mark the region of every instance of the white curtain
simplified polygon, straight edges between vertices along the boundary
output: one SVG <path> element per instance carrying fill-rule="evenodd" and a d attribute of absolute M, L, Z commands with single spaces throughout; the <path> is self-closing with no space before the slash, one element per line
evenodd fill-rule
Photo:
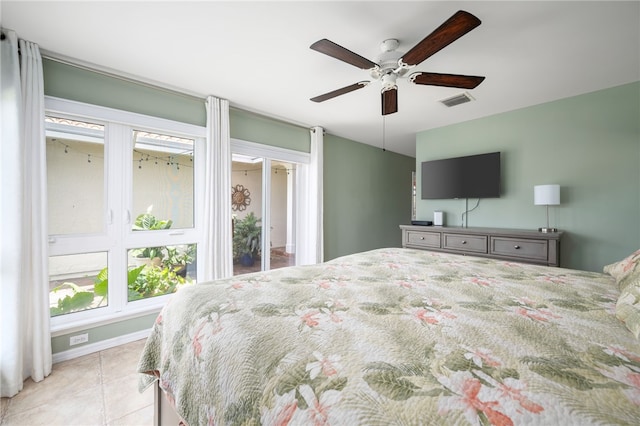
<path fill-rule="evenodd" d="M 233 276 L 233 271 L 231 221 L 231 169 L 232 163 L 231 154 L 229 118 L 229 101 L 210 96 L 206 99 L 207 119 L 207 139 L 206 143 L 204 220 L 205 243 L 203 248 L 204 270 L 203 281 Z"/>
<path fill-rule="evenodd" d="M 0 308 L 0 345 L 1 349 L 0 366 L 0 392 L 2 397 L 11 397 L 22 389 L 24 380 L 29 377 L 36 381 L 42 381 L 51 372 L 52 362 L 49 309 L 46 183 L 46 151 L 44 127 L 44 88 L 41 56 L 37 45 L 17 38 L 15 32 L 4 30 L 1 45 L 1 123 L 2 140 L 0 146 L 1 177 L 0 184 L 0 221 L 2 233 L 0 239 L 1 277 Z"/>
<path fill-rule="evenodd" d="M 324 131 L 322 127 L 315 127 L 311 129 L 310 163 L 305 167 L 301 167 L 298 176 L 298 182 L 299 188 L 304 188 L 299 192 L 298 203 L 298 224 L 296 236 L 296 265 L 314 264 L 323 262 L 323 253 L 324 249 L 323 240 L 323 139 Z"/>

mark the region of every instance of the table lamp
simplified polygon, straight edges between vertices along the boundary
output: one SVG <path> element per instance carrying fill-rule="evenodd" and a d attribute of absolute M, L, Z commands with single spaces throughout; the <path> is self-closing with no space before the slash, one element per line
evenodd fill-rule
<path fill-rule="evenodd" d="M 547 225 L 538 229 L 539 232 L 547 233 L 552 232 L 557 232 L 557 228 L 551 228 L 549 225 L 549 205 L 560 205 L 560 186 L 556 184 L 551 184 L 547 185 L 538 185 L 534 186 L 534 205 L 546 205 L 546 211 Z"/>

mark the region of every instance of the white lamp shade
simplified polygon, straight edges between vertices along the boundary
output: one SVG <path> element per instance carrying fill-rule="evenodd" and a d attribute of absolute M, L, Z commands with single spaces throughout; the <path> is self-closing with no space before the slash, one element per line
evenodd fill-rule
<path fill-rule="evenodd" d="M 538 185 L 534 186 L 534 205 L 560 205 L 560 186 L 556 184 L 551 184 L 549 185 Z"/>

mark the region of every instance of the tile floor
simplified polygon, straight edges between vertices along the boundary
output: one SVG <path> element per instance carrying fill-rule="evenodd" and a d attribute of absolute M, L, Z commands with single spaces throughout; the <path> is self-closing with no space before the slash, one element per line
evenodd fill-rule
<path fill-rule="evenodd" d="M 140 394 L 137 387 L 139 375 L 136 371 L 138 360 L 143 348 L 145 339 L 53 365 L 52 374 L 43 381 L 36 383 L 29 379 L 25 382 L 23 390 L 13 398 L 3 398 L 0 413 L 0 425 L 25 426 L 47 425 L 56 426 L 60 425 L 107 426 L 125 425 L 130 426 L 149 426 L 153 424 L 153 387 Z"/>

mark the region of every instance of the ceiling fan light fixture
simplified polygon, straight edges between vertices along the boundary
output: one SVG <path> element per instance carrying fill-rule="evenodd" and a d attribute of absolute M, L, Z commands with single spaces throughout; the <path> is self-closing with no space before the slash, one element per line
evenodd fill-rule
<path fill-rule="evenodd" d="M 384 75 L 383 75 L 381 79 L 383 90 L 388 90 L 393 88 L 397 88 L 396 82 L 397 76 L 395 73 L 388 73 Z"/>

